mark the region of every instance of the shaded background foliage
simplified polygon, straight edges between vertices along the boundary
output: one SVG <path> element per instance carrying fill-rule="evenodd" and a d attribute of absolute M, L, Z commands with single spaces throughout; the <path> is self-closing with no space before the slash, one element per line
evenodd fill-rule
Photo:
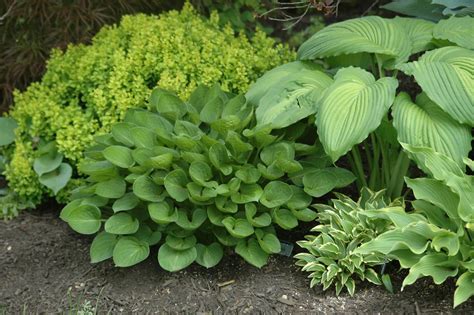
<path fill-rule="evenodd" d="M 44 72 L 45 66 L 45 61 L 48 57 L 52 48 L 65 48 L 70 43 L 88 43 L 93 35 L 105 24 L 111 24 L 119 21 L 122 15 L 140 12 L 153 13 L 179 6 L 181 1 L 149 0 L 1 0 L 0 5 L 0 61 L 0 113 L 7 110 L 12 101 L 12 92 L 15 88 L 23 90 L 30 82 L 38 80 Z"/>

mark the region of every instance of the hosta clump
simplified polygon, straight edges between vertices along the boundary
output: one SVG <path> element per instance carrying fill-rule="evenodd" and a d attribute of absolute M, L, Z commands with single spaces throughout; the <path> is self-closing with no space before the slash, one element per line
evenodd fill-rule
<path fill-rule="evenodd" d="M 422 277 L 431 277 L 436 284 L 441 284 L 450 277 L 457 277 L 456 284 L 457 288 L 454 294 L 454 307 L 468 300 L 474 293 L 474 176 L 466 174 L 453 159 L 430 148 L 412 146 L 407 144 L 403 144 L 404 149 L 417 161 L 419 167 L 429 174 L 429 178 L 406 179 L 407 185 L 413 190 L 416 200 L 411 203 L 415 212 L 395 212 L 382 209 L 373 212 L 373 217 L 386 218 L 393 222 L 394 228 L 382 234 L 355 250 L 361 254 L 379 253 L 398 260 L 403 268 L 409 269 L 409 273 L 403 282 L 403 287 L 413 284 L 418 279 Z M 469 159 L 464 159 L 465 164 L 474 171 L 474 162 Z"/>
<path fill-rule="evenodd" d="M 130 110 L 124 121 L 113 126 L 111 133 L 97 138 L 97 144 L 86 153 L 86 158 L 78 169 L 87 176 L 88 185 L 73 192 L 73 200 L 62 210 L 61 217 L 76 231 L 83 234 L 97 234 L 91 246 L 91 261 L 98 262 L 112 257 L 116 265 L 122 267 L 131 266 L 147 258 L 151 246 L 159 243 L 158 260 L 161 267 L 169 271 L 177 271 L 195 262 L 206 267 L 217 265 L 224 253 L 224 247 L 231 247 L 248 262 L 258 267 L 264 266 L 270 253 L 280 253 L 280 244 L 275 232 L 276 225 L 284 229 L 292 229 L 298 225 L 298 220 L 313 221 L 317 213 L 308 208 L 312 199 L 302 188 L 288 183 L 287 174 L 305 171 L 297 159 L 300 155 L 310 159 L 315 147 L 283 140 L 283 134 L 273 136 L 269 128 L 252 129 L 254 118 L 253 109 L 242 96 L 231 97 L 216 86 L 212 88 L 200 87 L 192 94 L 189 103 L 182 102 L 176 95 L 161 89 L 155 89 L 150 98 L 151 110 Z"/>
<path fill-rule="evenodd" d="M 320 223 L 310 231 L 318 233 L 314 235 L 307 235 L 305 240 L 296 243 L 306 251 L 296 255 L 297 265 L 302 267 L 303 271 L 310 272 L 311 281 L 310 286 L 323 285 L 324 290 L 328 289 L 331 285 L 335 286 L 338 295 L 345 286 L 350 295 L 354 295 L 356 279 L 367 280 L 378 285 L 384 282 L 388 285 L 390 279 L 379 274 L 376 267 L 382 265 L 388 261 L 385 255 L 378 253 L 356 253 L 355 249 L 368 242 L 389 229 L 391 225 L 390 221 L 382 218 L 372 218 L 369 214 L 371 210 L 383 208 L 388 211 L 402 211 L 403 203 L 399 200 L 387 205 L 384 200 L 385 191 L 373 192 L 365 188 L 361 194 L 361 198 L 356 202 L 347 196 L 338 194 L 338 199 L 332 200 L 332 206 L 326 205 L 316 205 L 318 212 L 316 220 Z"/>

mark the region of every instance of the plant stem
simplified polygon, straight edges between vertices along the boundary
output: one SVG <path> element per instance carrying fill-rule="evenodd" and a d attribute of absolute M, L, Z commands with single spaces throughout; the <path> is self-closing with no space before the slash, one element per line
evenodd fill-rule
<path fill-rule="evenodd" d="M 378 69 L 379 78 L 381 78 L 385 77 L 385 74 L 383 68 L 383 62 L 381 58 L 378 54 L 375 54 L 376 59 L 377 63 Z"/>
<path fill-rule="evenodd" d="M 360 154 L 360 152 L 357 145 L 355 146 L 354 146 L 351 152 L 355 166 L 357 172 L 363 187 L 367 187 L 368 186 L 363 167 L 362 160 Z"/>
<path fill-rule="evenodd" d="M 372 132 L 370 136 L 372 144 L 372 151 L 374 155 L 372 163 L 371 172 L 369 176 L 369 188 L 373 190 L 374 190 L 378 189 L 381 184 L 380 179 L 380 169 L 379 165 L 380 153 L 380 149 L 375 136 Z"/>
<path fill-rule="evenodd" d="M 391 174 L 390 182 L 388 186 L 387 195 L 393 199 L 399 197 L 401 193 L 403 187 L 404 181 L 404 177 L 407 173 L 410 161 L 404 151 L 401 150 L 399 154 L 394 168 Z"/>

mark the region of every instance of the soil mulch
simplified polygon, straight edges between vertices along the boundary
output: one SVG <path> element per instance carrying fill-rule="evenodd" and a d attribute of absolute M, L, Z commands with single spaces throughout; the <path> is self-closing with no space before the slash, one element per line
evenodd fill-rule
<path fill-rule="evenodd" d="M 401 292 L 391 294 L 380 287 L 363 284 L 358 285 L 356 295 L 352 297 L 345 293 L 337 297 L 332 289 L 324 293 L 320 287 L 309 289 L 309 281 L 304 273 L 300 272 L 290 257 L 273 256 L 268 265 L 260 270 L 248 265 L 235 255 L 226 258 L 215 268 L 209 270 L 194 265 L 183 271 L 173 274 L 161 270 L 156 260 L 156 249 L 147 261 L 131 268 L 123 269 L 114 268 L 112 261 L 92 266 L 89 262 L 89 247 L 91 238 L 78 235 L 57 217 L 57 211 L 23 212 L 18 219 L 8 222 L 0 222 L 0 314 L 37 313 L 66 313 L 88 299 L 94 307 L 97 303 L 99 312 L 123 313 L 218 313 L 302 313 L 306 314 L 331 313 L 407 313 L 411 314 L 458 313 L 468 314 L 474 312 L 474 299 L 453 311 L 451 304 L 454 290 L 454 280 L 437 287 L 428 280 L 423 280 Z M 394 279 L 395 288 L 399 290 L 402 279 Z"/>

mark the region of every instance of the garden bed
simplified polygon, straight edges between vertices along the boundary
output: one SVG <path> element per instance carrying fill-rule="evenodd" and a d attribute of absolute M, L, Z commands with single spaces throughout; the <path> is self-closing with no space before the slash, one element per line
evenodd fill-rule
<path fill-rule="evenodd" d="M 131 313 L 175 312 L 198 313 L 257 313 L 411 313 L 416 314 L 453 313 L 466 314 L 474 310 L 474 300 L 470 300 L 453 310 L 452 298 L 455 287 L 453 280 L 437 287 L 429 280 L 422 280 L 400 292 L 401 277 L 393 280 L 397 293 L 392 294 L 379 287 L 366 284 L 358 284 L 355 296 L 351 298 L 346 292 L 336 297 L 333 289 L 324 293 L 320 287 L 308 290 L 309 280 L 296 267 L 292 258 L 273 256 L 268 265 L 260 270 L 247 264 L 238 255 L 228 256 L 216 267 L 210 270 L 196 265 L 177 273 L 164 272 L 156 262 L 156 250 L 147 261 L 131 268 L 123 269 L 114 268 L 111 261 L 92 266 L 89 261 L 89 249 L 91 238 L 78 235 L 57 217 L 58 212 L 53 205 L 49 210 L 22 213 L 18 219 L 6 223 L 0 221 L 0 278 L 2 282 L 0 289 L 0 313 L 48 313 L 65 312 L 80 308 L 88 300 L 101 313 L 109 311 Z"/>

